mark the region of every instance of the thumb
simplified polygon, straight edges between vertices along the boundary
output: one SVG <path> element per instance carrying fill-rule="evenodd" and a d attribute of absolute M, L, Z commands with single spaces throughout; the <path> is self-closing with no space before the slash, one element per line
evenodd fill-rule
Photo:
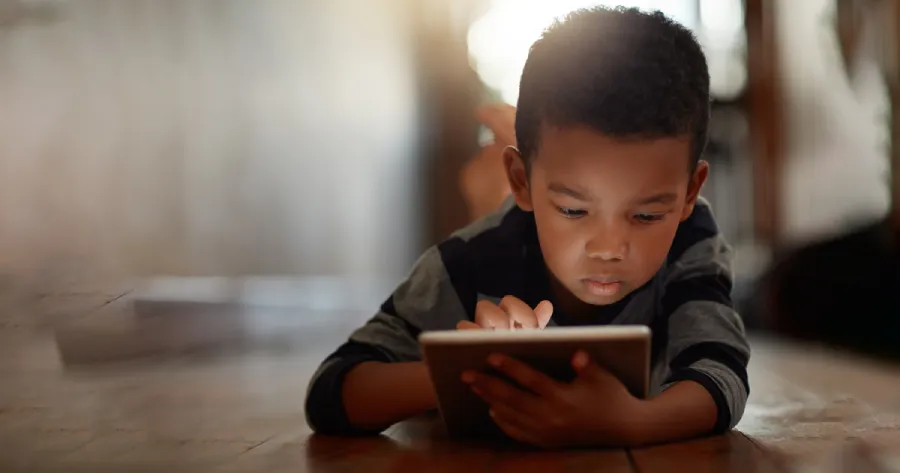
<path fill-rule="evenodd" d="M 542 329 L 547 326 L 552 317 L 554 308 L 551 302 L 544 300 L 535 307 L 534 312 L 537 320 L 538 328 Z"/>

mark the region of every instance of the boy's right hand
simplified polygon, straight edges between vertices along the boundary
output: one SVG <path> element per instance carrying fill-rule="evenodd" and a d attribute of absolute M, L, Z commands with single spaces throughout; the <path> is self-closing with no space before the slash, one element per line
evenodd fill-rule
<path fill-rule="evenodd" d="M 552 317 L 553 307 L 549 301 L 542 301 L 533 309 L 516 297 L 506 295 L 498 305 L 486 300 L 479 301 L 476 306 L 474 322 L 466 320 L 458 323 L 456 329 L 461 330 L 489 329 L 494 330 L 541 329 L 546 327 Z"/>

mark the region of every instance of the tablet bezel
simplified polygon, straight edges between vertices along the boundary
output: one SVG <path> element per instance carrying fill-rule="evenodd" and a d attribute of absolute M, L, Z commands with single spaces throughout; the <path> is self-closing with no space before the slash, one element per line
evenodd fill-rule
<path fill-rule="evenodd" d="M 642 325 L 614 325 L 609 326 L 571 327 L 560 327 L 552 326 L 542 330 L 534 329 L 502 330 L 449 330 L 427 331 L 421 333 L 418 338 L 421 345 L 432 344 L 466 344 L 473 342 L 512 343 L 526 341 L 582 341 L 615 340 L 643 338 L 649 339 L 651 332 L 648 326 Z"/>

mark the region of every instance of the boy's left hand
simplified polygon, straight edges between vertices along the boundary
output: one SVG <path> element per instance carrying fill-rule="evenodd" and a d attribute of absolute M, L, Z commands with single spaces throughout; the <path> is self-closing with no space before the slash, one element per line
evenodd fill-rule
<path fill-rule="evenodd" d="M 492 355 L 488 361 L 493 367 L 522 386 L 524 390 L 500 379 L 483 373 L 467 372 L 463 374 L 463 381 L 469 383 L 474 392 L 488 402 L 494 422 L 511 438 L 529 444 L 546 448 L 569 446 L 626 445 L 634 442 L 634 426 L 639 426 L 643 421 L 640 417 L 643 404 L 641 400 L 633 396 L 614 375 L 592 362 L 584 352 L 578 352 L 573 358 L 572 364 L 577 374 L 576 379 L 570 383 L 562 383 L 508 356 Z"/>

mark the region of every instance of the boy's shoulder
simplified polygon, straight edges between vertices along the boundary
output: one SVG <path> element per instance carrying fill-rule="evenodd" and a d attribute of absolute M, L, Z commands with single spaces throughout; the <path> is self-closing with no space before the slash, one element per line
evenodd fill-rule
<path fill-rule="evenodd" d="M 535 286 L 540 282 L 541 256 L 533 214 L 520 209 L 511 195 L 493 212 L 454 232 L 431 249 L 432 260 L 437 259 L 444 275 L 462 301 L 467 312 L 473 314 L 476 300 L 485 299 L 494 300 L 509 295 L 525 300 L 546 295 Z"/>
<path fill-rule="evenodd" d="M 733 250 L 721 233 L 709 202 L 701 197 L 697 202 L 691 215 L 680 224 L 668 253 L 662 280 L 667 284 L 688 280 L 711 273 L 716 277 L 731 280 Z"/>
<path fill-rule="evenodd" d="M 703 242 L 721 238 L 721 234 L 709 202 L 704 197 L 699 197 L 690 216 L 679 225 L 668 254 L 668 262 L 671 263 L 683 258 L 690 249 Z"/>
<path fill-rule="evenodd" d="M 455 231 L 437 245 L 437 250 L 448 269 L 459 271 L 464 270 L 471 272 L 515 272 L 519 270 L 514 263 L 531 249 L 538 250 L 537 235 L 533 215 L 519 208 L 511 195 L 493 212 Z M 504 274 L 492 274 L 493 277 L 504 277 Z"/>
<path fill-rule="evenodd" d="M 505 232 L 496 232 L 504 226 L 508 227 L 512 224 L 515 224 L 515 215 L 524 213 L 519 209 L 512 196 L 508 196 L 496 210 L 457 230 L 450 234 L 447 240 L 460 240 L 464 242 L 468 242 L 477 237 L 483 238 L 487 235 L 498 237 L 504 235 Z"/>
<path fill-rule="evenodd" d="M 511 195 L 493 212 L 453 232 L 436 246 L 445 260 L 465 258 L 473 262 L 494 255 L 509 253 L 514 254 L 521 254 L 520 247 L 536 241 L 536 230 L 534 226 L 534 219 L 531 214 L 520 209 Z"/>

